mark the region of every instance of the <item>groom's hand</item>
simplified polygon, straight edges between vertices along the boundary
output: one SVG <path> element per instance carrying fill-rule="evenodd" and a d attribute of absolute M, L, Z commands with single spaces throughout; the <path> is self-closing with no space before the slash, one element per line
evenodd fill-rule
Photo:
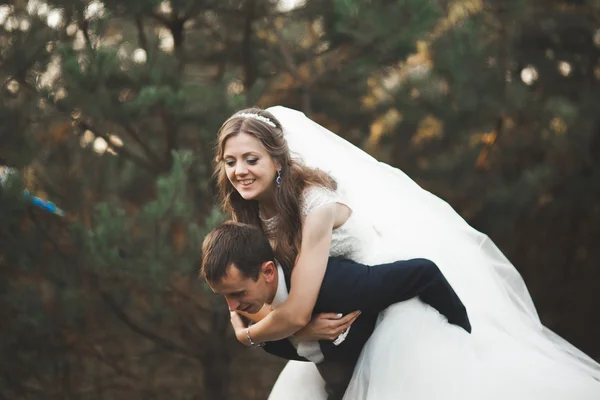
<path fill-rule="evenodd" d="M 308 325 L 296 333 L 294 336 L 303 340 L 326 340 L 333 341 L 341 334 L 347 330 L 361 313 L 360 311 L 355 311 L 344 316 L 336 313 L 322 313 L 313 317 Z"/>

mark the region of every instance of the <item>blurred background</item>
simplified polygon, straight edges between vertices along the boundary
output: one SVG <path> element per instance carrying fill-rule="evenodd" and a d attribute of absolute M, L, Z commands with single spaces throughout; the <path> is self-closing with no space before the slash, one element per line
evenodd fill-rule
<path fill-rule="evenodd" d="M 449 202 L 471 225 L 489 235 L 524 276 L 544 323 L 596 359 L 600 359 L 600 246 L 600 0 L 173 0 L 20 0 L 0 2 L 0 273 L 0 399 L 265 399 L 284 362 L 255 349 L 246 349 L 234 340 L 224 300 L 212 294 L 197 277 L 202 236 L 223 218 L 215 204 L 212 173 L 214 139 L 219 126 L 234 110 L 251 105 L 283 105 L 298 109 L 382 161 L 402 169 L 418 183 Z M 35 206 L 24 192 L 55 203 L 63 212 Z"/>

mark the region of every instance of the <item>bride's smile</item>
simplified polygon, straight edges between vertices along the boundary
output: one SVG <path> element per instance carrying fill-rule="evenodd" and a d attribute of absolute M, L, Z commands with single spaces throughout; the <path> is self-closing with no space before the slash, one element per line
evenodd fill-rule
<path fill-rule="evenodd" d="M 245 200 L 255 200 L 270 196 L 275 189 L 276 183 L 277 165 L 262 144 L 253 135 L 242 132 L 229 138 L 225 144 L 223 160 L 224 160 L 226 173 L 229 180 L 234 187 Z"/>

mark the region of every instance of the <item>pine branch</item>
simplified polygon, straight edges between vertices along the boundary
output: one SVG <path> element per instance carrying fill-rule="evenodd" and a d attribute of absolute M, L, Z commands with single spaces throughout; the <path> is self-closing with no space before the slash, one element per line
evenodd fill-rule
<path fill-rule="evenodd" d="M 285 70 L 299 83 L 302 88 L 302 111 L 308 115 L 311 115 L 311 97 L 310 84 L 300 74 L 297 66 L 285 41 L 282 37 L 279 31 L 272 22 L 271 26 L 276 38 L 276 42 L 284 62 Z"/>
<path fill-rule="evenodd" d="M 162 120 L 165 127 L 165 146 L 163 155 L 164 157 L 162 165 L 162 170 L 167 171 L 171 169 L 173 161 L 172 158 L 172 150 L 176 150 L 178 147 L 178 132 L 179 128 L 177 123 L 170 113 L 165 110 L 161 110 L 160 115 Z"/>
<path fill-rule="evenodd" d="M 155 11 L 153 11 L 149 13 L 149 17 L 150 16 L 162 24 L 166 27 L 168 27 L 171 23 L 172 21 L 166 17 L 160 14 Z"/>
<path fill-rule="evenodd" d="M 79 27 L 82 32 L 84 36 L 85 42 L 89 50 L 91 50 L 93 55 L 94 54 L 94 47 L 89 34 L 88 29 L 89 25 L 88 21 L 84 19 L 82 15 L 79 18 Z"/>
<path fill-rule="evenodd" d="M 141 138 L 138 133 L 131 125 L 126 123 L 122 125 L 125 130 L 129 135 L 142 149 L 148 158 L 152 160 L 156 165 L 156 169 L 161 163 L 159 158 L 156 154 Z"/>
<path fill-rule="evenodd" d="M 184 27 L 185 19 L 174 19 L 168 26 L 171 32 L 173 39 L 175 54 L 178 61 L 178 71 L 180 77 L 184 71 L 186 61 L 185 56 L 183 45 L 185 37 L 184 32 Z"/>
<path fill-rule="evenodd" d="M 205 6 L 202 11 L 208 11 L 215 8 L 214 6 L 212 7 L 206 7 L 206 5 L 201 1 L 191 1 L 188 5 L 187 9 L 183 11 L 182 16 L 182 20 L 186 21 L 192 18 L 199 13 L 200 9 L 201 6 Z M 216 1 L 215 4 L 219 4 Z"/>
<path fill-rule="evenodd" d="M 246 5 L 244 23 L 244 34 L 241 46 L 244 75 L 244 86 L 246 90 L 250 90 L 256 80 L 255 65 L 253 55 L 252 37 L 254 32 L 252 26 L 255 19 L 255 5 L 253 0 L 247 0 Z"/>
<path fill-rule="evenodd" d="M 159 171 L 159 167 L 151 164 L 149 161 L 141 157 L 123 146 L 119 147 L 113 145 L 109 137 L 103 134 L 98 130 L 91 126 L 91 124 L 80 120 L 74 121 L 74 125 L 83 131 L 89 130 L 94 133 L 95 136 L 100 137 L 105 140 L 108 146 L 116 153 L 133 162 L 153 175 L 157 174 Z M 61 113 L 70 117 L 72 114 L 62 103 L 50 101 L 51 104 Z M 29 91 L 34 94 L 38 95 L 40 93 L 26 81 L 19 82 Z M 142 144 L 142 147 L 147 154 L 147 155 L 151 154 L 151 150 Z M 138 145 L 142 141 L 136 134 L 132 137 L 139 139 Z M 154 160 L 159 164 L 158 157 L 154 156 Z"/>
<path fill-rule="evenodd" d="M 148 43 L 143 24 L 143 17 L 140 15 L 135 18 L 136 29 L 137 27 L 138 40 L 140 47 L 146 51 L 146 54 L 148 54 Z"/>
<path fill-rule="evenodd" d="M 149 172 L 154 175 L 158 172 L 156 167 L 154 166 L 147 160 L 132 152 L 124 146 L 117 147 L 112 144 L 110 138 L 98 130 L 94 128 L 88 123 L 81 121 L 77 121 L 76 124 L 82 131 L 89 130 L 94 133 L 94 135 L 101 138 L 105 140 L 108 145 L 114 152 L 133 162 L 137 165 L 143 168 Z"/>
<path fill-rule="evenodd" d="M 56 241 L 53 236 L 50 235 L 41 225 L 39 220 L 31 208 L 28 211 L 28 215 L 30 219 L 34 224 L 38 230 L 51 245 L 54 250 L 64 261 L 68 261 L 72 259 L 64 252 L 60 246 Z M 53 215 L 52 213 L 47 215 Z M 56 217 L 59 218 L 61 217 Z"/>
<path fill-rule="evenodd" d="M 115 315 L 118 318 L 133 331 L 143 337 L 151 341 L 165 349 L 192 358 L 198 359 L 200 355 L 193 354 L 185 347 L 161 336 L 142 326 L 125 312 L 117 303 L 112 296 L 104 291 L 100 290 L 100 297 L 104 300 L 108 307 Z"/>
<path fill-rule="evenodd" d="M 127 370 L 123 368 L 111 360 L 106 357 L 106 356 L 98 346 L 91 343 L 90 342 L 89 347 L 95 356 L 104 364 L 111 368 L 121 376 L 124 376 L 136 381 L 140 381 L 141 380 L 138 376 Z"/>

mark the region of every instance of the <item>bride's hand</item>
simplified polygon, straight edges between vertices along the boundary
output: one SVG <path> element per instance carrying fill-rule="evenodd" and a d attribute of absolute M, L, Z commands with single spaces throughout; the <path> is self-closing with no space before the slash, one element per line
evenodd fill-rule
<path fill-rule="evenodd" d="M 361 313 L 360 311 L 355 311 L 342 317 L 340 314 L 332 313 L 322 313 L 315 316 L 311 319 L 311 322 L 293 336 L 303 340 L 328 340 L 333 341 L 342 333 L 351 326 L 351 325 Z"/>
<path fill-rule="evenodd" d="M 247 325 L 242 319 L 241 315 L 234 311 L 230 311 L 230 319 L 232 326 L 234 329 L 237 340 L 244 345 L 249 346 L 249 343 L 247 339 L 246 331 Z"/>

